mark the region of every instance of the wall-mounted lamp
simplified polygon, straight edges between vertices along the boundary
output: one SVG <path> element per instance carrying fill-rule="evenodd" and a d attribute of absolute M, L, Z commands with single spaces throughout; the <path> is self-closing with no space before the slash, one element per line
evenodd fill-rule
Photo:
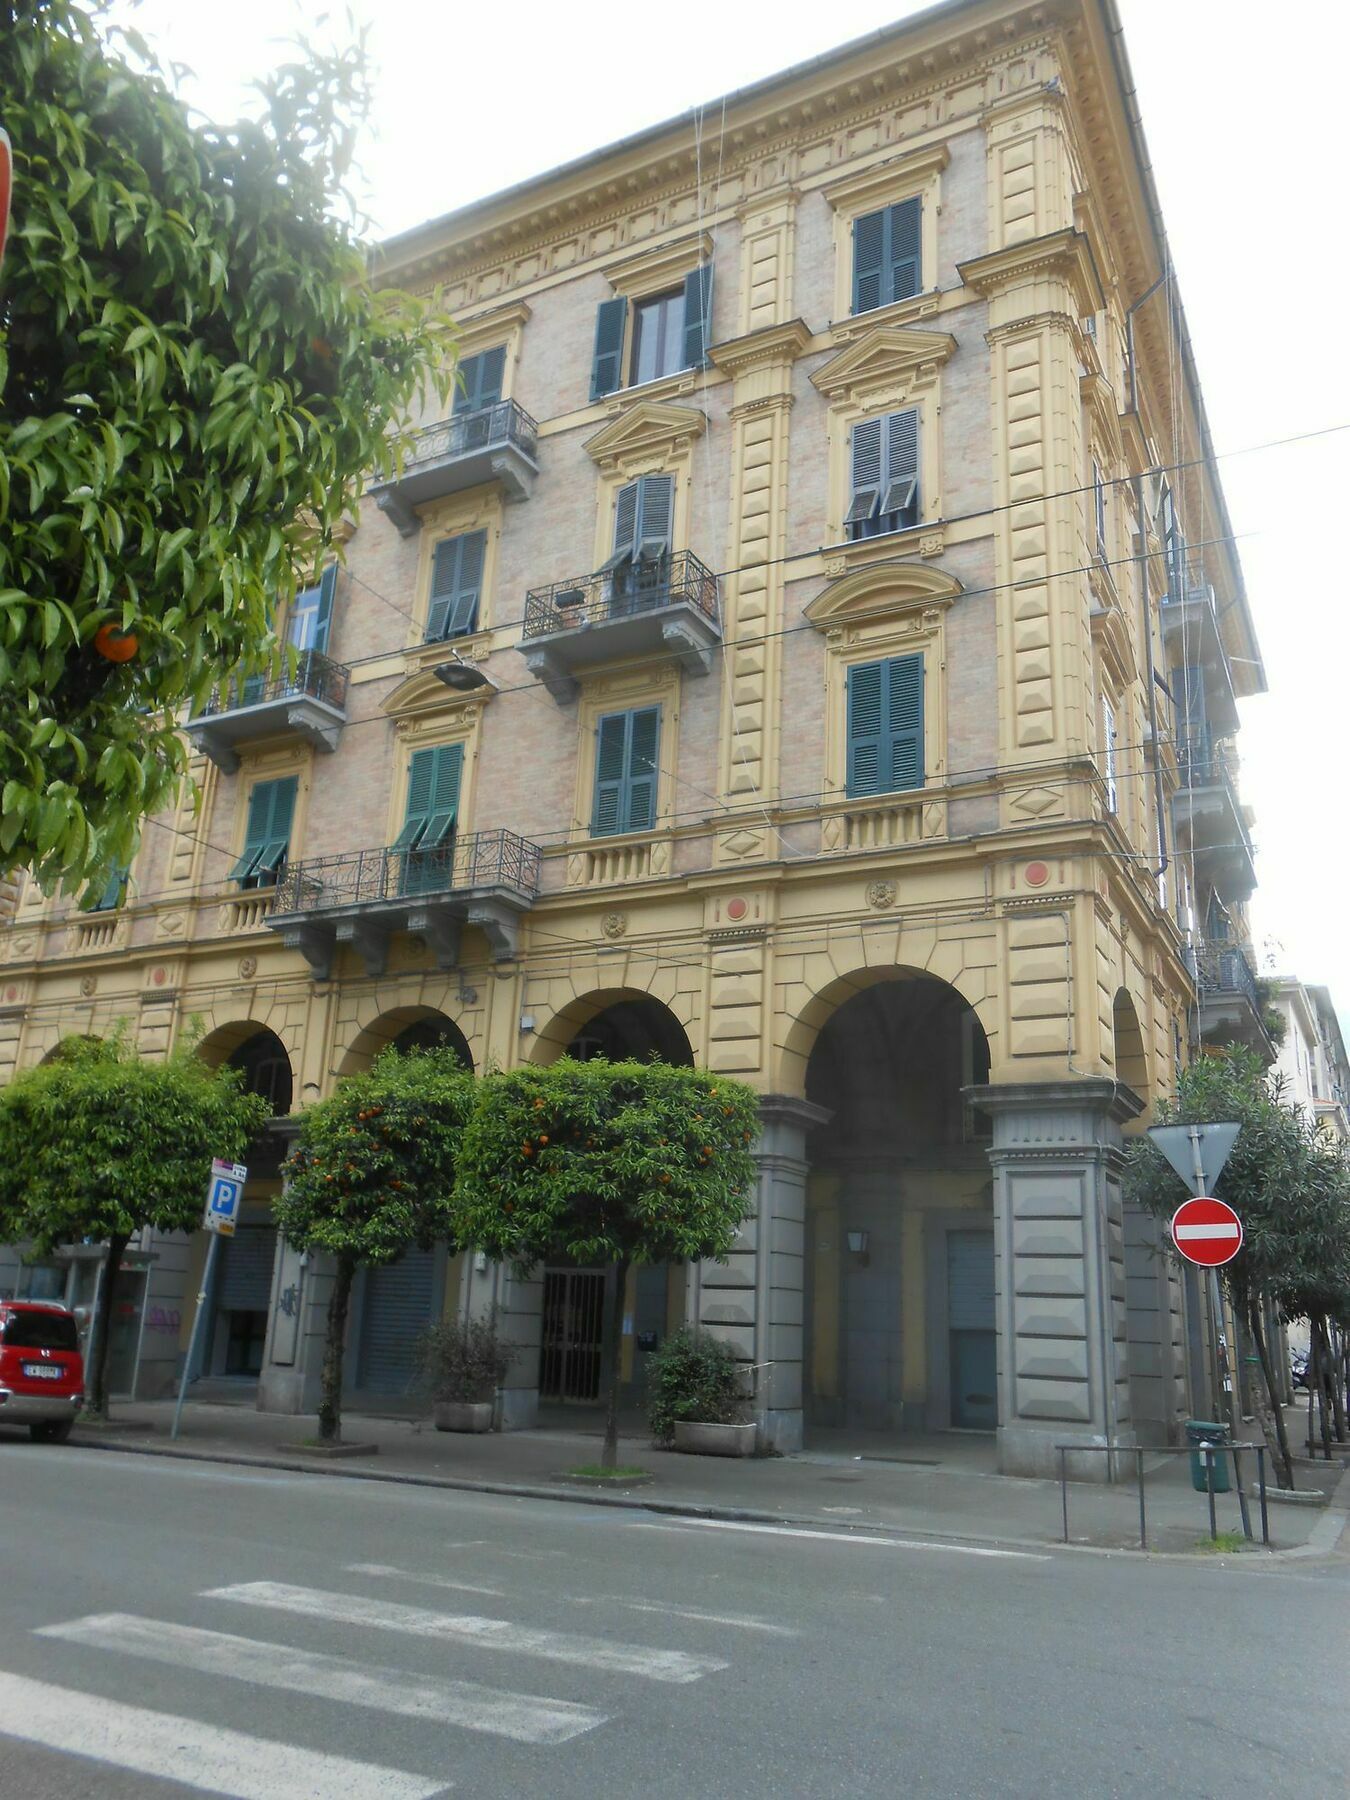
<path fill-rule="evenodd" d="M 847 1247 L 850 1254 L 859 1255 L 865 1255 L 868 1249 L 869 1235 L 866 1230 L 848 1230 L 846 1234 Z"/>

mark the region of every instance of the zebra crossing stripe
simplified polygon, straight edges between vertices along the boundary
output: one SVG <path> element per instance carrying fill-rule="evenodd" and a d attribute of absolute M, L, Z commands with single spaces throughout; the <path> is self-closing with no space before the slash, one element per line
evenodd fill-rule
<path fill-rule="evenodd" d="M 7 1737 L 234 1800 L 272 1800 L 289 1792 L 313 1800 L 428 1800 L 449 1791 L 449 1784 L 386 1767 L 254 1736 L 190 1718 L 157 1712 L 8 1673 L 0 1673 L 0 1741 Z"/>
<path fill-rule="evenodd" d="M 442 1613 L 411 1606 L 271 1582 L 253 1582 L 206 1590 L 200 1597 L 269 1608 L 363 1628 L 380 1628 L 432 1639 L 466 1642 L 477 1647 L 670 1683 L 689 1683 L 730 1666 L 722 1659 L 522 1626 L 502 1619 Z"/>
<path fill-rule="evenodd" d="M 566 1701 L 505 1691 L 472 1682 L 429 1678 L 264 1641 L 131 1615 L 110 1613 L 40 1628 L 36 1635 L 82 1644 L 197 1672 L 413 1718 L 428 1719 L 528 1744 L 558 1745 L 605 1723 L 605 1715 L 591 1708 Z"/>

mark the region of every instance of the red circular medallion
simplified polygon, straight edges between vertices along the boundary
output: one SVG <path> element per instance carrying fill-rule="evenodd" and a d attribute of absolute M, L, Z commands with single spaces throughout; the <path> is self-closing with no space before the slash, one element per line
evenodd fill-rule
<path fill-rule="evenodd" d="M 1037 887 L 1045 885 L 1049 878 L 1049 869 L 1047 864 L 1041 861 L 1036 861 L 1027 865 L 1025 872 L 1025 880 L 1028 886 Z"/>

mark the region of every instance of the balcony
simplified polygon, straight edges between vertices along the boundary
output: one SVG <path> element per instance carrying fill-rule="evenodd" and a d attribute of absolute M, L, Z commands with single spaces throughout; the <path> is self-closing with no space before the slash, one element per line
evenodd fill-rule
<path fill-rule="evenodd" d="M 494 957 L 500 960 L 517 954 L 519 919 L 537 897 L 540 874 L 540 847 L 504 830 L 461 836 L 444 848 L 426 852 L 378 848 L 288 864 L 283 871 L 266 925 L 307 959 L 316 980 L 330 979 L 338 946 L 349 944 L 361 955 L 368 975 L 384 973 L 390 936 L 397 930 L 420 934 L 432 948 L 440 969 L 458 966 L 462 926 L 474 925 L 486 934 Z"/>
<path fill-rule="evenodd" d="M 1231 664 L 1221 634 L 1214 589 L 1204 582 L 1198 571 L 1174 582 L 1175 592 L 1169 591 L 1159 612 L 1168 667 L 1176 671 L 1188 666 L 1202 669 L 1206 717 L 1213 731 L 1225 736 L 1239 729 L 1236 696 Z M 1179 708 L 1184 702 L 1181 694 L 1173 693 Z"/>
<path fill-rule="evenodd" d="M 1173 826 L 1177 848 L 1193 855 L 1198 884 L 1216 886 L 1228 900 L 1246 901 L 1256 889 L 1254 856 L 1245 818 L 1237 796 L 1232 760 L 1225 752 L 1203 737 L 1178 742 L 1178 759 L 1182 785 L 1172 797 Z"/>
<path fill-rule="evenodd" d="M 234 773 L 239 766 L 238 746 L 273 737 L 300 737 L 322 752 L 334 752 L 346 717 L 346 698 L 349 675 L 347 668 L 312 650 L 299 653 L 294 669 L 274 677 L 235 677 L 215 688 L 202 712 L 185 723 L 184 730 L 190 741 L 225 773 Z"/>
<path fill-rule="evenodd" d="M 1238 947 L 1216 941 L 1187 947 L 1184 955 L 1197 989 L 1200 1041 L 1215 1046 L 1237 1042 L 1257 1052 L 1268 1063 L 1273 1062 L 1276 1052 L 1265 1023 L 1265 1007 L 1255 975 L 1245 955 Z"/>
<path fill-rule="evenodd" d="M 536 473 L 537 422 L 513 401 L 504 400 L 487 407 L 455 416 L 418 431 L 399 471 L 388 480 L 371 485 L 370 491 L 380 509 L 390 518 L 404 537 L 414 536 L 421 529 L 420 506 L 492 481 L 499 481 L 509 502 L 528 499 Z"/>
<path fill-rule="evenodd" d="M 527 593 L 521 647 L 528 668 L 561 704 L 576 697 L 576 670 L 604 662 L 666 656 L 675 658 L 692 675 L 708 675 L 721 635 L 717 578 L 691 553 L 686 551 L 566 580 Z"/>

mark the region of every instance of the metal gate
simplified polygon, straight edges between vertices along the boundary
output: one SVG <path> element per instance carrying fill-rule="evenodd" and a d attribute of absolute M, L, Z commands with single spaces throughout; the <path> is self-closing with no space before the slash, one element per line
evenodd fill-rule
<path fill-rule="evenodd" d="M 435 1299 L 436 1251 L 411 1248 L 392 1264 L 367 1269 L 361 1319 L 356 1387 L 376 1394 L 403 1395 L 410 1392 L 416 1379 L 416 1342 L 419 1333 L 432 1318 Z"/>
<path fill-rule="evenodd" d="M 222 1261 L 218 1292 L 218 1308 L 223 1311 L 267 1311 L 269 1306 L 277 1230 L 270 1227 L 244 1225 L 221 1245 Z"/>
<path fill-rule="evenodd" d="M 993 1430 L 997 1424 L 994 1240 L 991 1231 L 959 1230 L 947 1234 L 947 1272 L 951 1391 L 951 1425 L 958 1427 Z"/>
<path fill-rule="evenodd" d="M 571 1401 L 595 1401 L 600 1394 L 606 1277 L 603 1270 L 545 1270 L 539 1386 L 541 1397 Z"/>

